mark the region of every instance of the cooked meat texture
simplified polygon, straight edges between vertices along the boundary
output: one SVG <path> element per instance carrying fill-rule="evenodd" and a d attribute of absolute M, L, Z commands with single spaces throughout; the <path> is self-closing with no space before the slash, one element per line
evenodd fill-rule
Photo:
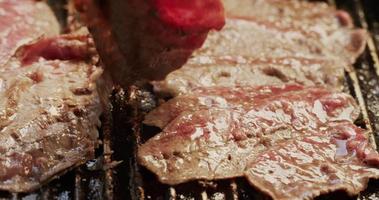
<path fill-rule="evenodd" d="M 272 120 L 277 119 L 286 119 L 287 112 L 295 112 L 294 118 L 298 114 L 298 120 L 291 121 L 292 125 L 311 129 L 318 126 L 316 122 L 325 123 L 326 121 L 347 120 L 352 122 L 356 120 L 360 112 L 355 100 L 349 95 L 344 93 L 336 93 L 324 88 L 318 87 L 306 87 L 298 85 L 285 85 L 283 86 L 276 86 L 236 87 L 232 88 L 226 87 L 200 88 L 191 93 L 184 95 L 180 95 L 168 101 L 146 115 L 144 122 L 145 124 L 158 127 L 163 128 L 183 112 L 209 108 L 214 108 L 231 109 L 251 113 L 258 112 L 252 116 L 259 121 L 263 119 Z M 264 126 L 266 123 L 259 124 L 258 121 L 256 127 Z M 277 113 L 277 109 L 282 111 Z M 271 122 L 266 125 L 270 126 Z"/>
<path fill-rule="evenodd" d="M 46 182 L 67 170 L 81 164 L 87 160 L 93 158 L 98 135 L 99 117 L 101 110 L 95 82 L 101 74 L 101 70 L 92 64 L 89 54 L 94 48 L 87 36 L 61 36 L 51 39 L 43 39 L 27 45 L 21 49 L 7 64 L 0 68 L 0 189 L 15 192 L 26 192 L 36 189 Z M 77 52 L 86 52 L 88 55 L 82 55 L 81 59 L 75 56 Z"/>
<path fill-rule="evenodd" d="M 339 57 L 347 59 L 350 63 L 354 63 L 357 57 L 361 54 L 365 47 L 366 37 L 365 30 L 354 28 L 352 19 L 348 13 L 342 10 L 338 10 L 324 2 L 313 2 L 298 0 L 285 0 L 281 1 L 273 0 L 223 0 L 225 7 L 228 16 L 254 20 L 255 21 L 271 24 L 284 30 L 296 30 L 301 32 L 310 38 L 315 39 L 323 45 L 332 48 L 333 53 L 337 53 Z"/>
<path fill-rule="evenodd" d="M 342 82 L 345 68 L 349 68 L 356 58 L 362 51 L 365 45 L 365 33 L 360 30 L 355 30 L 348 28 L 335 28 L 336 35 L 326 36 L 320 33 L 324 38 L 314 37 L 308 33 L 298 29 L 285 27 L 261 20 L 234 18 L 228 18 L 226 25 L 222 31 L 210 34 L 202 48 L 196 51 L 194 58 L 190 59 L 182 68 L 170 73 L 164 81 L 152 82 L 157 92 L 174 96 L 182 93 L 186 93 L 197 87 L 222 86 L 278 84 L 295 82 L 309 86 L 316 85 L 323 85 L 338 90 L 342 89 Z"/>
<path fill-rule="evenodd" d="M 275 200 L 286 200 L 309 199 L 316 197 L 323 194 L 339 190 L 346 191 L 349 195 L 354 196 L 365 189 L 370 178 L 379 178 L 379 156 L 375 149 L 371 146 L 362 129 L 360 129 L 351 124 L 338 124 L 330 127 L 329 134 L 315 134 L 311 136 L 303 136 L 277 143 L 273 146 L 250 161 L 245 174 L 250 183 L 260 190 L 266 193 Z"/>
<path fill-rule="evenodd" d="M 92 0 L 75 0 L 79 10 L 82 11 L 84 20 L 88 25 L 95 40 L 98 51 L 106 67 L 105 69 L 109 71 L 115 83 L 127 86 L 141 79 L 159 80 L 164 78 L 168 73 L 182 66 L 194 50 L 201 47 L 210 29 L 221 29 L 225 23 L 224 14 L 224 9 L 220 0 L 195 0 L 191 1 L 171 0 L 157 0 L 151 1 L 131 0 L 117 1 L 109 0 L 100 2 Z"/>
<path fill-rule="evenodd" d="M 55 36 L 59 34 L 59 25 L 53 13 L 50 9 L 44 2 L 32 0 L 0 0 L 0 38 L 1 36 L 0 45 L 0 67 L 7 63 L 17 50 L 18 48 L 35 40 L 43 36 Z"/>
<path fill-rule="evenodd" d="M 280 93 L 280 88 L 276 88 L 279 92 L 274 93 L 269 91 L 264 92 L 268 87 L 262 89 L 262 94 L 258 94 L 254 97 L 250 97 L 250 101 L 246 101 L 250 96 L 238 96 L 233 94 L 250 94 L 252 87 L 246 91 L 221 91 L 231 96 L 230 100 L 220 96 L 204 96 L 210 90 L 205 90 L 202 97 L 197 94 L 199 101 L 183 98 L 189 100 L 187 105 L 176 107 L 172 103 L 173 109 L 166 109 L 165 112 L 177 112 L 178 114 L 171 122 L 164 127 L 163 131 L 138 148 L 138 160 L 140 164 L 156 174 L 161 182 L 172 185 L 200 179 L 210 180 L 223 179 L 242 176 L 249 161 L 258 154 L 279 141 L 286 140 L 299 136 L 317 133 L 328 128 L 331 122 L 345 121 L 350 123 L 356 118 L 359 111 L 353 100 L 348 95 L 331 93 L 321 89 L 307 89 Z M 178 99 L 177 104 L 185 103 Z M 183 109 L 183 112 L 178 112 L 177 108 Z M 156 116 L 163 118 L 167 116 Z M 170 108 L 170 104 L 165 106 Z"/>
<path fill-rule="evenodd" d="M 189 60 L 182 68 L 169 74 L 165 80 L 153 82 L 154 90 L 162 94 L 166 93 L 165 95 L 175 96 L 188 93 L 200 87 L 209 87 L 220 86 L 224 87 L 247 86 L 272 85 L 281 85 L 285 83 L 296 83 L 308 86 L 326 86 L 338 91 L 342 90 L 344 78 L 344 65 L 329 59 L 310 59 L 293 57 L 275 58 L 262 58 L 256 59 L 240 57 L 223 57 L 197 56 Z"/>
<path fill-rule="evenodd" d="M 354 62 L 357 53 L 351 54 L 350 49 L 351 45 L 357 48 L 360 54 L 365 44 L 365 32 L 359 31 L 360 34 L 354 32 L 354 34 L 347 31 L 335 37 L 342 41 L 338 42 L 332 36 L 324 38 L 328 42 L 321 42 L 323 38 L 313 38 L 300 30 L 294 29 L 283 28 L 269 22 L 256 20 L 235 18 L 228 18 L 225 26 L 221 32 L 215 33 L 210 33 L 203 47 L 197 51 L 195 55 L 226 56 L 248 56 L 262 58 L 292 57 L 291 56 L 310 58 L 323 58 L 336 59 L 345 64 L 350 64 Z"/>
<path fill-rule="evenodd" d="M 270 24 L 261 23 L 256 21 L 236 18 L 227 18 L 226 25 L 219 33 L 210 34 L 203 47 L 196 52 L 195 56 L 199 55 L 220 56 L 235 56 L 274 57 L 297 56 L 301 57 L 312 56 L 321 56 L 326 54 L 322 50 L 322 45 L 314 42 L 299 32 L 291 30 L 285 31 L 278 28 Z"/>

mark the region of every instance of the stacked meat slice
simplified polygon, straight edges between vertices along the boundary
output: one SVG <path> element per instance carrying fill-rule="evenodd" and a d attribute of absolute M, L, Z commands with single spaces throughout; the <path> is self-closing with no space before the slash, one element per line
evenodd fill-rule
<path fill-rule="evenodd" d="M 299 136 L 311 135 L 327 128 L 331 122 L 345 121 L 352 122 L 359 116 L 359 110 L 353 99 L 348 95 L 341 93 L 333 93 L 321 88 L 306 88 L 296 85 L 288 85 L 283 87 L 274 87 L 270 86 L 241 88 L 208 88 L 175 98 L 155 110 L 146 117 L 146 123 L 164 128 L 163 132 L 150 140 L 140 148 L 139 152 L 141 163 L 157 174 L 162 182 L 173 184 L 181 183 L 196 179 L 205 179 L 209 180 L 242 176 L 248 164 L 260 153 L 275 146 L 279 141 L 286 140 Z"/>
<path fill-rule="evenodd" d="M 206 87 L 221 86 L 230 87 L 246 85 L 246 86 L 263 85 L 290 83 L 296 83 L 309 86 L 318 85 L 322 85 L 327 86 L 338 91 L 342 89 L 344 78 L 344 66 L 348 66 L 333 59 L 317 58 L 292 57 L 270 58 L 261 57 L 257 58 L 243 57 L 220 57 L 196 56 L 180 69 L 169 74 L 164 81 L 154 82 L 155 89 L 159 92 L 165 95 L 173 95 L 184 94 L 189 92 L 198 87 Z"/>
<path fill-rule="evenodd" d="M 42 184 L 69 169 L 79 165 L 89 159 L 93 158 L 98 136 L 99 116 L 101 111 L 101 107 L 95 83 L 101 74 L 101 69 L 93 65 L 94 47 L 86 32 L 59 36 L 59 27 L 54 15 L 45 3 L 32 0 L 0 0 L 0 8 L 1 12 L 0 24 L 2 37 L 0 41 L 0 189 L 15 192 L 27 192 L 38 188 Z"/>
<path fill-rule="evenodd" d="M 347 13 L 328 7 L 321 3 L 312 3 L 293 1 L 254 1 L 242 0 L 226 2 L 226 10 L 230 12 L 223 31 L 210 34 L 203 47 L 195 53 L 195 57 L 180 69 L 170 74 L 166 80 L 155 83 L 157 90 L 170 93 L 174 95 L 187 92 L 196 87 L 213 86 L 220 84 L 229 86 L 238 85 L 261 85 L 294 82 L 310 86 L 315 85 L 322 85 L 337 89 L 342 89 L 343 67 L 349 67 L 363 50 L 365 45 L 365 31 L 352 28 L 352 21 Z M 243 18 L 239 12 L 235 11 L 233 6 L 248 8 L 252 12 Z"/>
<path fill-rule="evenodd" d="M 339 92 L 342 88 L 344 72 L 350 68 L 365 47 L 365 31 L 353 28 L 349 15 L 323 3 L 312 3 L 295 0 L 223 0 L 228 17 L 224 29 L 218 33 L 211 33 L 204 44 L 182 68 L 172 73 L 164 80 L 153 83 L 157 92 L 175 97 L 151 112 L 145 118 L 144 123 L 161 128 L 162 132 L 149 140 L 139 148 L 138 157 L 139 163 L 156 174 L 161 182 L 173 185 L 195 180 L 214 180 L 245 176 L 251 184 L 274 199 L 309 199 L 328 192 L 343 190 L 352 195 L 356 195 L 365 188 L 370 178 L 379 178 L 379 155 L 369 141 L 365 130 L 357 127 L 354 123 L 360 112 L 354 100 L 350 95 Z"/>

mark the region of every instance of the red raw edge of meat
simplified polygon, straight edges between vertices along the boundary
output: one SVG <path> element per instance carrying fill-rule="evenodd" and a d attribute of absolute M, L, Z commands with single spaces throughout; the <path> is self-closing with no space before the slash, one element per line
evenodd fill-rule
<path fill-rule="evenodd" d="M 75 36 L 71 35 L 64 35 L 40 40 L 37 42 L 23 47 L 20 57 L 23 65 L 28 65 L 36 61 L 40 58 L 43 58 L 47 60 L 84 60 L 88 59 L 91 55 L 87 45 L 88 36 L 86 35 Z M 73 42 L 79 43 L 76 45 L 72 45 Z"/>
<path fill-rule="evenodd" d="M 206 32 L 211 29 L 220 30 L 225 24 L 225 16 L 223 4 L 218 0 L 151 0 L 157 12 L 159 18 L 165 23 L 175 28 L 180 29 L 189 34 L 193 33 Z"/>

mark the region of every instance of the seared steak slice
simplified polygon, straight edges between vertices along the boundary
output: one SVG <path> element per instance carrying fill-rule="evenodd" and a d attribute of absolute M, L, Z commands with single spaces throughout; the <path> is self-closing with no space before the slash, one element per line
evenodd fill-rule
<path fill-rule="evenodd" d="M 379 157 L 377 152 L 369 143 L 365 135 L 363 130 L 358 128 L 351 124 L 346 124 L 332 124 L 328 134 L 315 134 L 311 136 L 304 136 L 277 143 L 266 151 L 249 161 L 248 168 L 245 174 L 250 183 L 260 190 L 266 193 L 275 200 L 279 199 L 283 200 L 310 199 L 323 194 L 339 190 L 346 191 L 349 195 L 354 196 L 365 189 L 370 178 L 379 178 Z"/>
<path fill-rule="evenodd" d="M 157 91 L 161 93 L 168 93 L 172 95 L 189 92 L 196 87 L 223 86 L 248 85 L 280 84 L 289 82 L 293 82 L 308 85 L 324 85 L 331 88 L 339 90 L 342 88 L 342 82 L 345 68 L 349 68 L 351 64 L 360 52 L 365 43 L 364 35 L 358 36 L 362 39 L 346 39 L 343 45 L 336 41 L 332 37 L 328 37 L 330 44 L 328 45 L 322 43 L 319 38 L 313 38 L 304 33 L 300 30 L 283 28 L 263 21 L 229 18 L 223 30 L 217 33 L 211 33 L 208 37 L 203 47 L 195 52 L 195 58 L 191 59 L 184 67 L 171 73 L 164 81 L 157 82 L 153 82 Z M 359 52 L 355 52 L 355 56 L 350 51 L 348 45 L 359 45 Z M 352 34 L 346 33 L 347 37 L 356 37 Z M 339 35 L 338 39 L 345 38 Z M 349 59 L 354 57 L 352 61 Z"/>
<path fill-rule="evenodd" d="M 43 2 L 32 0 L 0 0 L 0 46 L 0 67 L 7 63 L 9 59 L 13 56 L 17 49 L 23 45 L 27 44 L 43 36 L 55 36 L 59 34 L 59 25 L 53 13 L 47 5 Z"/>
<path fill-rule="evenodd" d="M 346 12 L 337 10 L 324 3 L 311 3 L 303 1 L 291 0 L 278 1 L 274 0 L 223 0 L 228 18 L 225 26 L 222 31 L 210 33 L 203 47 L 195 52 L 195 57 L 187 62 L 184 67 L 173 72 L 163 81 L 153 83 L 158 92 L 174 95 L 189 92 L 194 88 L 201 86 L 223 86 L 246 85 L 280 84 L 284 82 L 295 82 L 307 85 L 325 85 L 335 89 L 342 89 L 343 69 L 349 67 L 363 51 L 366 43 L 366 34 L 364 30 L 354 28 L 350 17 Z M 299 68 L 299 63 L 303 64 Z"/>
<path fill-rule="evenodd" d="M 4 66 L 0 68 L 0 184 L 0 189 L 15 192 L 27 192 L 35 189 L 48 180 L 71 168 L 79 165 L 89 159 L 93 158 L 98 135 L 99 118 L 101 107 L 96 89 L 96 81 L 101 74 L 101 70 L 91 63 L 93 47 L 88 36 L 78 35 L 62 36 L 50 39 L 44 39 L 28 45 L 23 48 Z"/>
<path fill-rule="evenodd" d="M 221 32 L 211 32 L 208 37 L 203 47 L 197 51 L 195 55 L 226 56 L 249 56 L 263 58 L 272 58 L 294 56 L 308 58 L 323 58 L 336 59 L 341 62 L 348 64 L 353 64 L 358 53 L 351 54 L 350 51 L 352 47 L 359 49 L 358 56 L 365 45 L 365 34 L 360 31 L 357 33 L 347 30 L 343 31 L 344 34 L 336 36 L 329 36 L 324 39 L 312 37 L 305 33 L 301 30 L 284 28 L 275 24 L 265 21 L 235 18 L 228 18 L 225 26 Z M 325 44 L 322 40 L 326 40 Z"/>
<path fill-rule="evenodd" d="M 204 179 L 209 180 L 230 178 L 242 176 L 249 160 L 254 158 L 256 154 L 263 151 L 278 141 L 289 139 L 299 136 L 322 132 L 329 127 L 330 122 L 346 121 L 351 123 L 357 116 L 359 111 L 354 101 L 350 96 L 340 93 L 335 94 L 319 88 L 314 88 L 290 87 L 286 88 L 272 88 L 268 87 L 256 88 L 259 92 L 253 93 L 254 88 L 228 90 L 224 89 L 218 90 L 226 96 L 212 96 L 211 90 L 203 90 L 203 93 L 194 94 L 192 98 L 181 96 L 161 107 L 165 112 L 156 111 L 156 118 L 169 118 L 174 119 L 167 125 L 157 119 L 155 123 L 165 127 L 163 131 L 142 145 L 138 151 L 138 159 L 139 163 L 155 173 L 161 182 L 168 184 L 178 184 L 193 180 Z M 172 113 L 161 116 L 160 113 Z"/>
<path fill-rule="evenodd" d="M 202 87 L 208 87 L 221 86 L 225 87 L 246 86 L 273 85 L 280 85 L 286 83 L 296 83 L 308 86 L 321 85 L 327 86 L 336 90 L 341 90 L 344 76 L 344 64 L 339 63 L 332 60 L 324 59 L 310 59 L 293 57 L 275 58 L 262 58 L 254 59 L 250 57 L 223 57 L 201 56 L 196 56 L 190 60 L 181 68 L 171 73 L 162 81 L 153 82 L 156 91 L 160 93 L 169 93 L 169 95 L 175 96 L 188 93 L 197 88 Z"/>
<path fill-rule="evenodd" d="M 249 57 L 247 56 L 262 58 L 268 57 L 272 58 L 294 56 L 308 58 L 320 58 L 325 56 L 330 57 L 334 56 L 329 49 L 323 46 L 320 42 L 313 40 L 300 32 L 301 31 L 290 29 L 282 29 L 270 23 L 236 18 L 227 18 L 225 27 L 219 32 L 211 32 L 208 37 L 202 48 L 196 51 L 195 56 L 199 55 L 218 56 L 229 56 L 236 57 L 240 56 Z"/>
<path fill-rule="evenodd" d="M 298 117 L 300 121 L 294 119 L 292 122 L 294 126 L 299 125 L 306 127 L 309 122 L 309 129 L 315 128 L 315 122 L 322 124 L 327 121 L 342 120 L 355 121 L 360 112 L 355 100 L 349 95 L 344 93 L 335 93 L 324 88 L 316 87 L 306 87 L 298 85 L 285 85 L 283 86 L 276 86 L 236 87 L 232 88 L 226 87 L 199 88 L 191 93 L 184 95 L 180 95 L 168 101 L 146 115 L 144 122 L 146 124 L 163 128 L 178 116 L 181 112 L 210 108 L 219 108 L 230 109 L 253 113 L 258 112 L 251 117 L 259 121 L 261 117 L 273 120 L 276 118 L 285 119 L 284 115 L 294 112 L 294 118 Z M 260 115 L 260 110 L 264 110 L 262 116 Z M 273 110 L 284 110 L 278 113 Z M 267 113 L 270 109 L 273 113 Z M 256 124 L 259 127 L 263 125 Z"/>
<path fill-rule="evenodd" d="M 296 30 L 301 32 L 308 37 L 316 40 L 326 47 L 332 47 L 333 53 L 337 53 L 339 57 L 344 58 L 349 62 L 354 63 L 357 57 L 361 54 L 365 47 L 366 39 L 365 30 L 354 28 L 352 19 L 348 13 L 342 10 L 338 10 L 324 2 L 311 2 L 299 0 L 285 0 L 281 1 L 275 0 L 223 0 L 224 5 L 228 16 L 233 17 L 239 17 L 256 21 L 268 23 L 285 30 Z"/>

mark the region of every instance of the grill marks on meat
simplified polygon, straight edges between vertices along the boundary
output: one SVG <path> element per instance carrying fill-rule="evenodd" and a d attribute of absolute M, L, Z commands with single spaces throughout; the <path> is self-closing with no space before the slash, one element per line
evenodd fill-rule
<path fill-rule="evenodd" d="M 224 0 L 226 12 L 228 16 L 225 27 L 219 32 L 211 32 L 202 48 L 195 52 L 195 58 L 188 61 L 184 67 L 173 72 L 163 81 L 153 83 L 156 87 L 158 92 L 176 95 L 182 92 L 187 92 L 196 87 L 203 87 L 212 86 L 216 84 L 243 85 L 277 84 L 296 82 L 310 86 L 321 85 L 339 90 L 342 88 L 343 70 L 349 67 L 363 51 L 366 43 L 366 34 L 364 30 L 353 28 L 350 16 L 343 11 L 339 11 L 322 3 L 313 3 L 288 0 L 282 1 L 244 0 L 238 1 Z M 220 70 L 229 71 L 230 77 L 219 76 Z M 335 78 L 331 80 L 325 77 L 331 77 L 332 73 Z M 255 79 L 246 80 L 247 75 Z M 199 78 L 199 74 L 204 75 Z M 283 65 L 287 66 L 284 70 Z M 238 78 L 241 74 L 245 75 Z"/>
<path fill-rule="evenodd" d="M 271 85 L 279 85 L 283 83 L 296 83 L 309 86 L 320 85 L 326 85 L 338 91 L 342 89 L 344 73 L 344 65 L 328 59 L 310 59 L 298 57 L 270 58 L 261 58 L 255 59 L 247 57 L 224 57 L 202 56 L 196 56 L 180 69 L 173 72 L 168 75 L 165 80 L 154 82 L 155 90 L 161 93 L 167 93 L 174 96 L 188 93 L 200 87 L 212 87 L 216 86 L 233 87 L 244 85 L 248 86 Z"/>
<path fill-rule="evenodd" d="M 348 95 L 340 93 L 332 93 L 324 89 L 316 88 L 304 88 L 300 86 L 275 87 L 227 88 L 207 88 L 186 96 L 182 95 L 175 98 L 151 113 L 146 118 L 148 124 L 164 127 L 162 132 L 148 141 L 139 148 L 138 157 L 140 163 L 156 174 L 163 183 L 176 184 L 199 179 L 214 180 L 242 176 L 249 159 L 279 141 L 319 132 L 327 128 L 330 122 L 347 121 L 353 122 L 359 114 L 359 110 L 353 99 Z"/>
<path fill-rule="evenodd" d="M 27 192 L 35 189 L 45 182 L 68 169 L 79 165 L 93 157 L 98 135 L 99 117 L 101 110 L 99 99 L 96 89 L 96 81 L 101 73 L 100 69 L 91 64 L 91 59 L 66 56 L 67 55 L 76 55 L 77 51 L 72 49 L 86 49 L 87 54 L 94 48 L 87 36 L 79 35 L 70 35 L 41 40 L 26 46 L 5 65 L 0 68 L 0 182 L 0 189 L 15 192 Z M 23 58 L 33 55 L 27 64 L 23 63 Z M 34 49 L 33 54 L 26 55 L 29 48 Z M 53 52 L 63 53 L 52 57 L 45 55 L 57 55 Z M 62 45 L 54 45 L 58 43 Z"/>
<path fill-rule="evenodd" d="M 379 156 L 375 149 L 369 144 L 363 130 L 356 127 L 354 124 L 333 124 L 333 127 L 325 133 L 298 137 L 285 142 L 280 142 L 251 161 L 245 175 L 251 184 L 266 193 L 274 199 L 308 199 L 316 197 L 321 194 L 333 191 L 340 190 L 346 191 L 350 195 L 355 195 L 366 188 L 369 178 L 379 178 L 379 169 L 370 167 L 368 164 L 378 167 Z"/>
<path fill-rule="evenodd" d="M 11 57 L 12 57 L 19 47 L 34 41 L 43 36 L 55 36 L 59 34 L 59 25 L 53 13 L 47 5 L 43 2 L 39 2 L 32 0 L 26 0 L 22 1 L 16 0 L 0 0 L 0 29 L 1 27 L 0 36 L 0 67 L 6 64 Z"/>

